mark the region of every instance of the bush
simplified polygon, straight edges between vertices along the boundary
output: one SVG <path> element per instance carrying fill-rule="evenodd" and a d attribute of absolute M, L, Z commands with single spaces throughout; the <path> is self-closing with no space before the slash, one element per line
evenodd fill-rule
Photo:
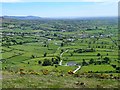
<path fill-rule="evenodd" d="M 47 70 L 42 70 L 42 72 L 44 75 L 48 75 L 49 73 L 49 71 Z"/>
<path fill-rule="evenodd" d="M 85 60 L 84 58 L 82 64 L 83 66 L 87 66 L 88 64 Z"/>
<path fill-rule="evenodd" d="M 100 52 L 99 54 L 98 52 L 97 56 L 101 56 Z"/>
<path fill-rule="evenodd" d="M 39 64 L 43 63 L 39 60 L 38 63 Z"/>
<path fill-rule="evenodd" d="M 107 57 L 104 58 L 104 59 L 107 64 L 109 62 L 109 58 Z"/>
<path fill-rule="evenodd" d="M 44 57 L 48 56 L 47 55 L 46 51 L 44 54 Z"/>
<path fill-rule="evenodd" d="M 25 75 L 26 73 L 24 71 L 20 71 L 20 75 Z"/>
<path fill-rule="evenodd" d="M 110 65 L 114 68 L 116 68 L 116 65 L 112 65 L 114 64 Z"/>
<path fill-rule="evenodd" d="M 72 70 L 70 70 L 69 69 L 68 74 L 74 74 Z"/>
<path fill-rule="evenodd" d="M 59 67 L 57 66 L 59 65 L 55 65 L 55 68 Z"/>
<path fill-rule="evenodd" d="M 92 59 L 90 59 L 89 64 L 95 63 L 94 62 L 94 60 Z"/>
<path fill-rule="evenodd" d="M 53 64 L 59 64 L 59 60 L 57 59 L 53 60 L 52 59 Z"/>
<path fill-rule="evenodd" d="M 20 68 L 20 71 L 24 71 L 24 69 L 22 68 Z"/>
<path fill-rule="evenodd" d="M 31 58 L 35 58 L 35 56 L 33 55 L 31 55 Z"/>
<path fill-rule="evenodd" d="M 74 74 L 74 77 L 79 77 L 79 74 Z"/>
<path fill-rule="evenodd" d="M 45 59 L 42 65 L 43 66 L 47 66 L 52 65 L 52 62 L 50 60 L 46 59 Z"/>
<path fill-rule="evenodd" d="M 116 67 L 116 70 L 120 71 L 120 67 Z"/>
<path fill-rule="evenodd" d="M 88 73 L 92 73 L 92 71 L 88 71 Z"/>

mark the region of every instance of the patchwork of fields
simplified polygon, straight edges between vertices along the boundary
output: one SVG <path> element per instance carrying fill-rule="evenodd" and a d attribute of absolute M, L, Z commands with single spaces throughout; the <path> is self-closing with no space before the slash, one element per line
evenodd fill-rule
<path fill-rule="evenodd" d="M 71 88 L 76 87 L 74 88 L 85 87 L 106 87 L 111 88 L 118 87 L 118 81 L 120 78 L 118 74 L 120 73 L 120 69 L 119 64 L 120 62 L 118 58 L 118 32 L 116 18 L 108 18 L 102 21 L 101 18 L 96 19 L 80 20 L 52 20 L 31 20 L 33 21 L 27 20 L 7 19 L 3 19 L 2 40 L 2 46 L 1 51 L 2 59 L 1 57 L 3 76 L 3 83 L 2 81 L 3 88 L 7 88 L 11 87 L 14 88 L 29 87 L 56 88 L 67 87 Z M 75 73 L 72 73 L 79 65 L 82 68 Z M 59 64 L 62 59 L 62 65 Z M 23 85 L 19 83 L 23 81 Z M 92 84 L 95 82 L 97 84 Z M 44 82 L 48 81 L 48 83 Z"/>

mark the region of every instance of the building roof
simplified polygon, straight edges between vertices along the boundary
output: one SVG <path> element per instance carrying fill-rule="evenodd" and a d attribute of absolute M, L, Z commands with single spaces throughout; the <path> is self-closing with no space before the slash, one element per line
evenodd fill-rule
<path fill-rule="evenodd" d="M 77 63 L 73 61 L 71 61 L 66 64 L 69 66 L 75 66 Z"/>

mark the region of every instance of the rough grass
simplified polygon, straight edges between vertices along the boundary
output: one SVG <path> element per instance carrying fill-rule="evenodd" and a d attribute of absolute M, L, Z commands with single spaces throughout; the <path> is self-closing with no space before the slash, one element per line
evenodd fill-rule
<path fill-rule="evenodd" d="M 18 74 L 14 74 L 6 72 L 4 72 L 3 77 L 2 89 L 3 88 L 9 88 L 7 87 L 12 88 L 84 88 L 82 87 L 89 88 L 98 88 L 96 87 L 101 88 L 99 87 L 104 88 L 117 88 L 118 84 L 117 80 L 103 79 L 104 80 L 93 78 L 87 78 L 81 77 L 83 78 L 78 77 L 74 77 L 70 75 L 64 76 L 47 75 L 25 75 L 21 76 Z M 84 85 L 81 85 L 81 83 L 84 83 Z"/>

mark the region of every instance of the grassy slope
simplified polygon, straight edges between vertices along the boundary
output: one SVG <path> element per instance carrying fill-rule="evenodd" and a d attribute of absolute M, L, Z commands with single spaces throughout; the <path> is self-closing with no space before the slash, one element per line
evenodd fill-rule
<path fill-rule="evenodd" d="M 4 72 L 3 82 L 2 84 L 3 88 L 9 88 L 7 87 L 12 88 L 84 88 L 82 87 L 91 88 L 98 88 L 96 87 L 101 88 L 101 87 L 106 88 L 111 88 L 115 87 L 114 88 L 118 87 L 118 81 L 113 79 L 114 80 L 110 79 L 102 79 L 104 80 L 94 78 L 74 77 L 69 75 L 63 76 L 47 75 L 26 75 L 20 76 L 19 74 L 15 74 L 6 72 Z M 84 85 L 81 85 L 81 83 L 84 83 Z"/>

